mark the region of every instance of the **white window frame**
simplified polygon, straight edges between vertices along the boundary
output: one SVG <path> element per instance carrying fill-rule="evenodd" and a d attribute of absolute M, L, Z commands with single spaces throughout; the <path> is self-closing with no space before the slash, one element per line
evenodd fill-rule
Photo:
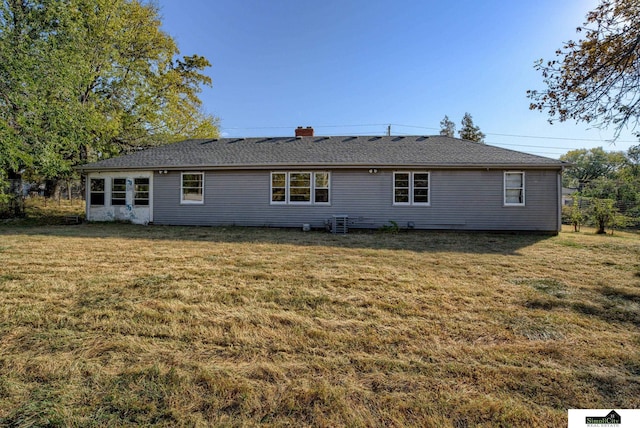
<path fill-rule="evenodd" d="M 417 206 L 426 207 L 431 205 L 431 197 L 430 193 L 431 189 L 431 182 L 430 171 L 394 171 L 392 179 L 392 202 L 394 206 Z M 415 202 L 414 196 L 415 184 L 415 174 L 426 174 L 428 178 L 427 195 L 427 202 Z M 396 202 L 396 189 L 400 189 L 396 185 L 396 176 L 400 174 L 407 174 L 409 182 L 408 193 L 409 198 L 407 202 Z"/>
<path fill-rule="evenodd" d="M 301 205 L 305 206 L 312 205 L 328 206 L 331 205 L 331 171 L 272 171 L 270 174 L 270 190 L 269 199 L 271 205 Z M 310 174 L 310 201 L 291 201 L 291 174 Z M 274 185 L 273 187 L 274 175 L 284 175 L 285 179 L 285 197 L 283 201 L 274 201 L 273 198 Z M 318 187 L 316 184 L 316 174 L 326 174 L 328 179 L 327 187 Z M 326 189 L 328 194 L 327 198 L 327 202 L 316 202 L 316 189 L 317 190 Z M 281 188 L 279 185 L 274 188 Z"/>
<path fill-rule="evenodd" d="M 111 180 L 110 203 L 111 206 L 127 206 L 127 177 L 112 177 Z M 120 189 L 116 191 L 116 180 L 124 181 L 124 190 Z M 114 201 L 120 201 L 123 203 L 114 203 Z M 115 195 L 119 195 L 116 197 Z"/>
<path fill-rule="evenodd" d="M 270 173 L 270 193 L 269 197 L 271 205 L 286 205 L 288 200 L 288 173 L 281 171 L 275 171 Z M 273 197 L 274 195 L 273 193 L 274 189 L 284 189 L 284 200 L 280 201 L 274 201 Z M 284 186 L 273 186 L 274 179 L 274 175 L 284 175 Z"/>
<path fill-rule="evenodd" d="M 504 206 L 521 207 L 526 205 L 526 200 L 525 171 L 504 171 L 503 176 L 503 202 Z M 520 190 L 522 195 L 522 202 L 513 203 L 507 201 L 507 190 Z M 519 174 L 522 178 L 520 187 L 508 187 L 507 182 L 507 176 L 513 174 Z"/>
<path fill-rule="evenodd" d="M 331 175 L 329 171 L 314 171 L 312 177 L 313 183 L 312 196 L 313 200 L 313 204 L 318 205 L 329 205 L 331 200 Z M 327 202 L 320 201 L 319 203 L 316 199 L 318 189 L 319 190 L 324 190 L 327 189 Z M 326 174 L 327 178 L 327 186 L 318 186 L 317 181 L 317 174 Z"/>
<path fill-rule="evenodd" d="M 146 207 L 150 206 L 151 200 L 150 202 L 151 188 L 151 181 L 149 177 L 133 177 L 133 197 L 132 199 L 134 207 Z M 145 191 L 138 191 L 136 186 L 140 185 L 137 182 L 138 180 L 144 180 L 148 181 L 146 182 L 147 190 Z M 142 193 L 146 193 L 147 197 L 143 198 L 137 197 Z M 146 201 L 146 204 L 140 204 L 135 201 Z"/>
<path fill-rule="evenodd" d="M 287 180 L 286 184 L 287 188 L 287 203 L 294 205 L 309 205 L 313 204 L 314 200 L 314 180 L 315 176 L 313 172 L 309 171 L 291 171 L 287 173 Z M 300 189 L 307 189 L 307 187 L 293 186 L 291 184 L 291 177 L 295 174 L 309 174 L 309 201 L 291 201 L 291 188 Z"/>
<path fill-rule="evenodd" d="M 180 203 L 186 205 L 200 205 L 204 204 L 205 200 L 205 173 L 200 171 L 200 172 L 195 171 L 193 172 L 181 172 L 180 199 Z M 192 200 L 184 198 L 184 189 L 185 191 L 184 183 L 184 179 L 185 175 L 201 175 L 201 186 L 199 187 L 201 190 L 201 200 Z M 189 187 L 194 189 L 197 187 Z"/>
<path fill-rule="evenodd" d="M 89 180 L 89 184 L 88 188 L 89 194 L 89 206 L 97 207 L 101 205 L 101 207 L 106 205 L 106 182 L 105 178 L 101 177 L 90 177 Z M 97 181 L 102 181 L 102 190 L 98 191 L 94 191 L 92 185 L 94 180 Z M 93 204 L 93 194 L 102 194 L 102 204 Z"/>

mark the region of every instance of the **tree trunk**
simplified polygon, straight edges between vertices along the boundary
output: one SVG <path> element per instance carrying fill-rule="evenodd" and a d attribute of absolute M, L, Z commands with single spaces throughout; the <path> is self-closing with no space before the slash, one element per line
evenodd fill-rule
<path fill-rule="evenodd" d="M 50 197 L 57 201 L 59 203 L 60 203 L 62 190 L 62 181 L 60 180 L 47 180 L 47 186 L 51 185 L 50 190 L 51 191 L 52 190 Z"/>

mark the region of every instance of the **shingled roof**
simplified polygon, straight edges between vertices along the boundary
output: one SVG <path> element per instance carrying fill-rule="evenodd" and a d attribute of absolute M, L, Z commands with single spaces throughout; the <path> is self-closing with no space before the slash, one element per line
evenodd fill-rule
<path fill-rule="evenodd" d="M 135 169 L 145 170 L 154 169 L 201 169 L 234 168 L 243 169 L 301 167 L 329 167 L 333 168 L 364 167 L 380 167 L 413 168 L 417 167 L 442 168 L 492 167 L 497 168 L 560 168 L 564 163 L 558 160 L 454 138 L 441 136 L 313 136 L 309 137 L 242 138 L 203 139 L 189 140 L 145 150 L 81 166 L 78 170 L 89 171 Z"/>

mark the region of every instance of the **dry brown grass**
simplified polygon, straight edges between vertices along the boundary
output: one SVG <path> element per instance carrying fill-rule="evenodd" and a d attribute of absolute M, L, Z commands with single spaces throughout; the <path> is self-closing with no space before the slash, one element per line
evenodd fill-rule
<path fill-rule="evenodd" d="M 446 426 L 566 426 L 567 408 L 640 408 L 640 236 L 631 232 L 609 236 L 564 232 L 556 237 L 503 234 L 427 233 L 360 233 L 338 236 L 317 232 L 232 228 L 142 227 L 118 224 L 88 224 L 76 226 L 41 226 L 15 224 L 0 226 L 0 422 L 12 426 L 116 426 L 133 424 L 171 426 Z"/>

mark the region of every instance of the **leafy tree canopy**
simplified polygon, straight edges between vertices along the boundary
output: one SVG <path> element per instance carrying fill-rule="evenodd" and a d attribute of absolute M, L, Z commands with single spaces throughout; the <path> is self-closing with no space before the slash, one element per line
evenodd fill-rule
<path fill-rule="evenodd" d="M 577 188 L 581 190 L 589 183 L 594 180 L 600 178 L 614 178 L 615 175 L 626 162 L 625 154 L 621 152 L 607 152 L 601 147 L 597 147 L 590 149 L 580 149 L 570 151 L 560 157 L 561 160 L 571 163 L 571 168 L 567 169 L 563 175 L 564 183 L 565 187 Z"/>
<path fill-rule="evenodd" d="M 467 140 L 477 142 L 484 143 L 485 134 L 481 132 L 479 127 L 474 124 L 472 117 L 469 113 L 465 113 L 465 114 L 461 122 L 462 126 L 459 132 L 459 137 Z"/>
<path fill-rule="evenodd" d="M 583 25 L 576 30 L 584 36 L 580 40 L 566 42 L 562 48 L 556 51 L 556 59 L 548 61 L 539 60 L 534 67 L 541 72 L 547 88 L 541 91 L 529 90 L 527 95 L 532 101 L 529 107 L 534 110 L 547 111 L 550 122 L 572 120 L 588 122 L 601 127 L 614 126 L 618 136 L 624 127 L 630 126 L 635 129 L 640 118 L 640 0 L 603 0 L 595 9 L 588 14 Z"/>
<path fill-rule="evenodd" d="M 203 112 L 199 95 L 203 86 L 211 85 L 211 79 L 202 72 L 211 65 L 206 58 L 197 55 L 180 57 L 175 41 L 162 30 L 158 10 L 153 4 L 135 0 L 0 0 L 0 171 L 26 169 L 43 178 L 54 180 L 71 176 L 75 165 L 147 146 L 164 144 L 191 137 L 217 137 L 217 119 Z"/>
<path fill-rule="evenodd" d="M 455 136 L 455 131 L 456 127 L 454 122 L 449 119 L 447 115 L 445 115 L 443 119 L 440 123 L 440 135 L 444 136 L 453 137 Z"/>
<path fill-rule="evenodd" d="M 586 203 L 582 208 L 574 206 L 571 212 L 571 217 L 586 206 L 586 210 L 583 214 L 604 232 L 604 226 L 612 222 L 618 225 L 640 225 L 640 172 L 638 168 L 638 155 L 640 146 L 632 146 L 626 152 L 618 151 L 607 152 L 600 147 L 589 149 L 572 150 L 559 158 L 571 162 L 572 166 L 563 173 L 563 185 L 567 187 L 576 188 L 580 191 L 573 196 Z"/>
<path fill-rule="evenodd" d="M 627 152 L 627 160 L 629 167 L 627 171 L 630 176 L 640 179 L 640 145 L 636 145 L 630 147 Z"/>

